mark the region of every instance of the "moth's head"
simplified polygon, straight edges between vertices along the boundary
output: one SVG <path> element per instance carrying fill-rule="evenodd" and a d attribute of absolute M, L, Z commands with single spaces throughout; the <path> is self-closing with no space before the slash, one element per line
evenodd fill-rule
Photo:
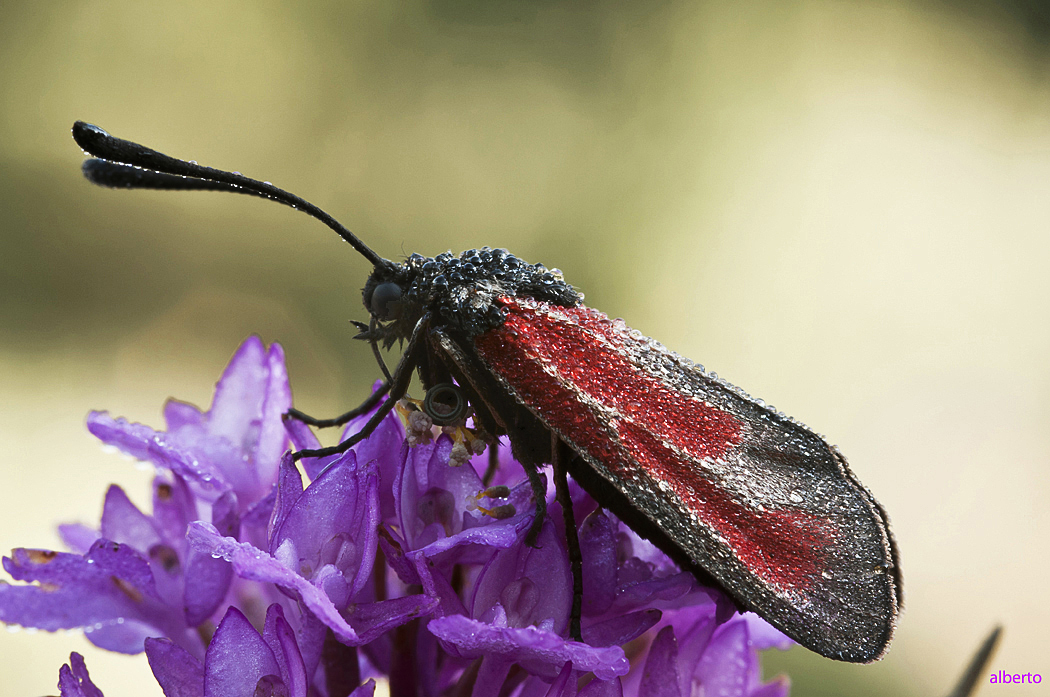
<path fill-rule="evenodd" d="M 370 332 L 388 346 L 397 340 L 407 339 L 424 310 L 425 299 L 420 292 L 420 269 L 423 262 L 430 261 L 418 255 L 413 255 L 401 263 L 387 262 L 376 265 L 362 290 L 362 300 L 366 310 L 371 317 Z"/>

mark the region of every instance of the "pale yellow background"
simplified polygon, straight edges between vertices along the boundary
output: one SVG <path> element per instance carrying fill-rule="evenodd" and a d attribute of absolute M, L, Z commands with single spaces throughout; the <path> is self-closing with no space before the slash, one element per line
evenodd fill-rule
<path fill-rule="evenodd" d="M 285 344 L 298 405 L 311 413 L 331 414 L 357 400 L 377 373 L 346 320 L 365 318 L 358 297 L 368 267 L 321 225 L 272 204 L 228 195 L 102 191 L 83 183 L 69 127 L 79 117 L 172 154 L 274 181 L 330 210 L 387 257 L 491 244 L 561 269 L 595 306 L 626 321 L 811 425 L 837 443 L 892 516 L 904 567 L 906 610 L 889 657 L 871 668 L 836 664 L 798 649 L 767 663 L 794 676 L 797 695 L 943 695 L 980 638 L 998 621 L 1007 631 L 993 669 L 1050 674 L 1047 499 L 1050 494 L 1050 79 L 1045 21 L 1018 2 L 980 11 L 976 2 L 538 3 L 447 0 L 433 3 L 95 2 L 2 3 L 0 17 L 0 548 L 58 545 L 52 526 L 62 521 L 96 522 L 106 484 L 119 481 L 142 503 L 149 474 L 99 448 L 82 426 L 86 411 L 99 407 L 159 426 L 161 402 L 171 394 L 203 404 L 229 354 L 250 331 Z M 56 693 L 57 669 L 71 650 L 81 651 L 107 697 L 160 695 L 144 661 L 94 651 L 80 635 L 0 634 L 0 696 Z M 980 694 L 1035 694 L 1046 689 L 985 686 Z"/>

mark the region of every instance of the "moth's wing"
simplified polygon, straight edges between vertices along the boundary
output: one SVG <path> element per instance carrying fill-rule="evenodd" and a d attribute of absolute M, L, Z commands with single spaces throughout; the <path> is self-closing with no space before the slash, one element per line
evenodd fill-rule
<path fill-rule="evenodd" d="M 525 298 L 502 298 L 498 301 L 507 314 L 505 324 L 472 337 L 473 358 L 447 336 L 438 340 L 457 362 L 479 363 L 507 392 L 583 457 L 604 490 L 619 493 L 621 507 L 662 546 L 670 545 L 706 571 L 741 602 L 801 644 L 827 657 L 863 663 L 882 657 L 890 640 L 900 605 L 900 583 L 896 552 L 883 509 L 850 471 L 844 458 L 818 435 L 623 324 L 587 307 L 564 308 Z"/>

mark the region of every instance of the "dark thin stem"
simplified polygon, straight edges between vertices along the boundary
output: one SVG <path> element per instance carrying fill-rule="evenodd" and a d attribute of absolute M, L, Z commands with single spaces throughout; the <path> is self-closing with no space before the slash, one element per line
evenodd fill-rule
<path fill-rule="evenodd" d="M 568 487 L 566 464 L 573 454 L 558 437 L 552 433 L 553 470 L 557 499 L 562 509 L 569 558 L 573 580 L 573 597 L 570 618 L 569 634 L 573 640 L 582 642 L 581 622 L 583 585 L 582 578 L 582 557 L 571 497 Z"/>
<path fill-rule="evenodd" d="M 416 697 L 420 694 L 416 671 L 416 654 L 417 634 L 419 630 L 419 620 L 415 619 L 394 630 L 393 641 L 392 663 L 389 678 L 389 693 L 391 697 Z"/>
<path fill-rule="evenodd" d="M 85 173 L 91 181 L 104 185 L 131 188 L 194 189 L 240 190 L 270 199 L 307 213 L 332 229 L 376 267 L 390 266 L 391 262 L 380 257 L 350 231 L 321 209 L 301 198 L 270 184 L 235 173 L 203 166 L 171 157 L 133 142 L 117 138 L 96 126 L 77 120 L 72 129 L 74 140 L 88 153 L 102 160 L 152 171 L 155 174 L 143 174 L 139 179 L 126 169 L 90 165 Z M 181 177 L 226 186 L 211 186 L 188 182 L 180 187 L 174 179 Z"/>
<path fill-rule="evenodd" d="M 356 648 L 345 645 L 336 639 L 333 632 L 329 629 L 326 633 L 322 649 L 322 662 L 324 666 L 325 680 L 328 695 L 348 695 L 360 685 L 361 678 L 358 657 Z"/>
<path fill-rule="evenodd" d="M 969 697 L 974 694 L 975 689 L 984 676 L 988 664 L 998 645 L 1002 632 L 1002 626 L 996 626 L 983 642 L 974 655 L 954 689 L 947 697 Z"/>

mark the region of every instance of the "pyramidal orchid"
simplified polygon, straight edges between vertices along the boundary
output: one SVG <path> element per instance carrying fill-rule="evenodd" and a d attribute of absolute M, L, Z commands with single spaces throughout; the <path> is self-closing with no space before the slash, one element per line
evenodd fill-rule
<path fill-rule="evenodd" d="M 99 525 L 63 525 L 58 529 L 68 552 L 16 548 L 2 563 L 13 583 L 0 583 L 0 622 L 45 630 L 80 629 L 94 646 L 127 654 L 144 653 L 161 689 L 169 697 L 285 696 L 294 697 L 363 697 L 385 682 L 391 695 L 549 697 L 643 695 L 657 697 L 784 697 L 789 691 L 785 677 L 762 684 L 757 650 L 789 647 L 790 641 L 753 614 L 739 614 L 720 590 L 703 587 L 572 483 L 571 491 L 583 556 L 583 642 L 569 639 L 572 580 L 561 515 L 551 490 L 547 516 L 534 546 L 525 544 L 536 506 L 525 473 L 503 447 L 494 481 L 484 483 L 485 456 L 458 467 L 449 436 L 413 440 L 410 448 L 399 416 L 390 413 L 370 436 L 342 455 L 294 463 L 289 448 L 316 448 L 314 434 L 300 423 L 281 419 L 293 404 L 281 347 L 251 337 L 238 349 L 220 379 L 208 411 L 174 400 L 165 405 L 162 431 L 96 411 L 88 417 L 88 429 L 104 443 L 155 466 L 151 511 L 140 510 L 116 484 L 105 493 Z M 59 670 L 59 692 L 65 697 L 102 697 L 79 653 Z M 360 430 L 368 414 L 348 424 L 344 437 Z"/>

